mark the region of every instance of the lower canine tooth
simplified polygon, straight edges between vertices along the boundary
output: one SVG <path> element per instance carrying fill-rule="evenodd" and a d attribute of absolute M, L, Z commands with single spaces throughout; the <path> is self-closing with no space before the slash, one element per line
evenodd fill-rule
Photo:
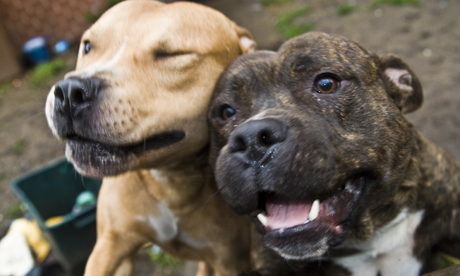
<path fill-rule="evenodd" d="M 261 223 L 265 226 L 267 225 L 267 218 L 266 216 L 262 214 L 258 214 L 257 217 Z"/>
<path fill-rule="evenodd" d="M 346 190 L 351 190 L 349 191 L 353 190 L 353 188 L 351 180 L 349 180 L 346 182 L 345 189 Z"/>
<path fill-rule="evenodd" d="M 311 209 L 309 215 L 309 220 L 311 221 L 317 218 L 319 214 L 319 211 L 320 203 L 319 199 L 318 199 L 314 201 L 311 207 Z"/>

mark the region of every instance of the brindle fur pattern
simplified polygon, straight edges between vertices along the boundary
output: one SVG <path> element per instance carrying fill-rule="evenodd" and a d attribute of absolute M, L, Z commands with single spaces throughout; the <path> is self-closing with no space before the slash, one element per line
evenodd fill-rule
<path fill-rule="evenodd" d="M 458 240 L 459 219 L 460 169 L 445 152 L 424 138 L 403 115 L 419 108 L 423 101 L 422 88 L 417 76 L 399 57 L 391 55 L 381 57 L 366 50 L 359 45 L 342 37 L 316 33 L 309 33 L 286 42 L 277 52 L 260 51 L 239 57 L 222 75 L 216 87 L 208 115 L 212 131 L 211 161 L 216 171 L 216 178 L 224 196 L 235 212 L 245 214 L 256 208 L 257 194 L 260 190 L 273 190 L 291 198 L 312 200 L 329 196 L 351 177 L 364 176 L 367 180 L 362 192 L 364 197 L 352 212 L 344 236 L 335 241 L 340 244 L 346 240 L 370 240 L 376 232 L 394 219 L 405 209 L 410 213 L 424 211 L 422 221 L 416 229 L 412 253 L 422 264 L 430 256 L 433 248 L 443 240 Z M 280 147 L 263 166 L 253 167 L 249 164 L 245 167 L 232 161 L 228 148 L 229 138 L 235 130 L 247 123 L 268 118 L 283 122 L 289 129 L 287 138 Z M 309 271 L 313 275 L 347 275 L 347 272 L 326 260 L 330 257 L 346 255 L 356 251 L 352 248 L 335 249 L 335 245 L 331 245 L 320 266 L 316 263 L 307 265 L 301 274 Z M 318 94 L 313 88 L 315 80 L 322 75 L 330 75 L 339 79 L 340 85 L 333 94 Z M 226 120 L 219 117 L 223 107 L 229 105 L 238 113 Z M 395 79 L 385 73 L 387 69 L 403 70 L 410 75 Z"/>

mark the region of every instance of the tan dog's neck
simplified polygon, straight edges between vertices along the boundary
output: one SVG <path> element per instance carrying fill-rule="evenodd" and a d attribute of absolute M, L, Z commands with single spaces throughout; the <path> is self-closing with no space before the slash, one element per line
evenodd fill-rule
<path fill-rule="evenodd" d="M 156 169 L 142 170 L 144 173 L 148 171 L 148 176 L 143 175 L 148 179 L 144 182 L 146 191 L 147 189 L 150 194 L 164 202 L 172 209 L 175 207 L 194 204 L 200 201 L 195 199 L 203 197 L 202 193 L 204 189 L 208 189 L 216 190 L 212 174 L 207 167 L 197 165 L 196 163 L 191 163 L 181 169 L 176 168 L 166 169 Z M 156 184 L 152 186 L 152 180 Z"/>

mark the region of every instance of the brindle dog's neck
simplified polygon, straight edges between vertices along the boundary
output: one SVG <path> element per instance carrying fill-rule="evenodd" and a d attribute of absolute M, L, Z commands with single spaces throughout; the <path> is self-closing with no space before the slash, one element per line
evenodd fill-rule
<path fill-rule="evenodd" d="M 383 235 L 382 230 L 397 218 L 403 211 L 409 214 L 422 214 L 421 221 L 415 229 L 412 254 L 421 262 L 427 259 L 432 251 L 434 245 L 438 244 L 440 240 L 454 241 L 460 243 L 460 237 L 458 230 L 460 226 L 460 184 L 460 168 L 446 153 L 420 134 L 415 128 L 411 127 L 412 143 L 412 150 L 411 159 L 407 166 L 407 171 L 404 178 L 394 192 L 392 197 L 386 206 L 380 206 L 381 210 L 370 210 L 365 214 L 367 223 L 360 223 L 342 246 L 329 249 L 326 258 L 340 258 L 363 253 L 363 250 L 347 245 L 356 244 L 374 239 L 376 235 Z M 451 252 L 453 248 L 447 248 L 446 251 Z"/>
<path fill-rule="evenodd" d="M 415 239 L 414 255 L 421 259 L 427 259 L 435 243 L 439 244 L 439 240 L 447 242 L 449 248 L 439 248 L 439 250 L 452 251 L 452 249 L 460 253 L 458 248 L 452 248 L 455 246 L 450 242 L 455 242 L 458 246 L 460 242 L 460 198 L 460 168 L 450 157 L 446 152 L 438 147 L 414 130 L 414 138 L 417 142 L 415 151 L 417 155 L 414 159 L 414 165 L 411 173 L 418 176 L 418 178 L 413 178 L 417 187 L 415 197 L 413 201 L 413 210 L 424 210 L 423 220 L 420 225 L 416 230 Z"/>

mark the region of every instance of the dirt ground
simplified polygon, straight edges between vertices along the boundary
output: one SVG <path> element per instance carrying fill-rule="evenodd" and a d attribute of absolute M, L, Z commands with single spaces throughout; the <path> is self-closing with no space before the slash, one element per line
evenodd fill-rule
<path fill-rule="evenodd" d="M 407 116 L 422 133 L 449 153 L 457 163 L 460 163 L 460 19 L 460 2 L 455 0 L 421 0 L 421 4 L 417 6 L 407 5 L 397 6 L 385 4 L 377 7 L 371 5 L 373 0 L 340 1 L 336 0 L 290 0 L 285 4 L 265 6 L 258 0 L 204 0 L 200 3 L 216 8 L 238 23 L 251 31 L 259 45 L 259 49 L 277 49 L 284 39 L 275 26 L 276 19 L 281 13 L 309 5 L 309 13 L 297 19 L 298 23 L 313 23 L 313 30 L 343 35 L 360 43 L 365 47 L 379 54 L 393 53 L 403 58 L 414 70 L 420 79 L 424 89 L 425 101 L 421 109 Z M 30 74 L 25 74 L 18 79 L 22 84 L 0 89 L 0 237 L 5 233 L 19 201 L 9 187 L 10 180 L 19 174 L 29 172 L 46 162 L 64 155 L 64 144 L 54 138 L 48 128 L 44 112 L 44 105 L 49 88 L 65 73 L 63 73 L 35 88 L 29 87 Z M 337 9 L 343 3 L 355 3 L 356 7 L 349 15 L 338 15 Z M 71 70 L 75 63 L 76 51 L 72 50 L 63 57 L 67 63 L 67 69 Z"/>

